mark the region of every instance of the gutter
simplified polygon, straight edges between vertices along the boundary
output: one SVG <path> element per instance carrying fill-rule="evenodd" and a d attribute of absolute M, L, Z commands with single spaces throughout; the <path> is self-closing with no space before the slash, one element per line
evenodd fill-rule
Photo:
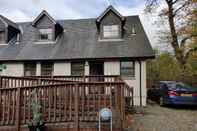
<path fill-rule="evenodd" d="M 139 61 L 140 71 L 140 77 L 139 75 L 140 79 L 139 77 L 140 81 L 140 106 L 142 106 L 142 77 L 141 72 L 142 74 L 142 69 L 141 64 L 142 66 L 141 61 Z"/>

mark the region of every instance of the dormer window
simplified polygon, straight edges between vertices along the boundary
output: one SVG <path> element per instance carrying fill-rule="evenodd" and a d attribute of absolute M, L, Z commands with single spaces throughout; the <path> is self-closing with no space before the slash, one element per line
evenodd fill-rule
<path fill-rule="evenodd" d="M 39 40 L 42 41 L 51 41 L 52 39 L 53 34 L 52 36 L 53 30 L 51 29 L 39 29 L 39 34 L 40 32 L 39 36 Z"/>
<path fill-rule="evenodd" d="M 103 28 L 103 37 L 106 38 L 115 38 L 119 37 L 119 26 L 117 25 L 104 25 Z"/>
<path fill-rule="evenodd" d="M 36 32 L 35 37 L 36 35 L 35 40 L 36 42 L 34 43 L 45 43 L 43 44 L 50 43 L 56 43 L 57 38 L 63 33 L 63 27 L 58 23 L 44 10 L 45 11 L 42 11 L 36 19 L 32 22 L 32 26 L 36 28 L 35 29 L 39 32 Z"/>
<path fill-rule="evenodd" d="M 0 44 L 15 44 L 16 42 L 16 37 L 19 33 L 20 35 L 20 30 L 17 24 L 13 22 L 5 17 L 1 15 L 0 16 L 0 27 L 1 25 L 0 29 L 1 27 L 0 34 Z"/>
<path fill-rule="evenodd" d="M 98 39 L 100 41 L 117 41 L 122 40 L 124 34 L 123 29 L 125 22 L 125 17 L 122 16 L 113 6 L 109 6 L 96 20 L 96 23 L 99 36 Z"/>

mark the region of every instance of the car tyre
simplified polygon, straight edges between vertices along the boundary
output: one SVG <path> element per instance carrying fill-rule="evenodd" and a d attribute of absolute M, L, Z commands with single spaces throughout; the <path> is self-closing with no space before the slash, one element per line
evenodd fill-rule
<path fill-rule="evenodd" d="M 164 99 L 163 97 L 160 97 L 159 102 L 160 107 L 161 106 L 165 106 Z"/>

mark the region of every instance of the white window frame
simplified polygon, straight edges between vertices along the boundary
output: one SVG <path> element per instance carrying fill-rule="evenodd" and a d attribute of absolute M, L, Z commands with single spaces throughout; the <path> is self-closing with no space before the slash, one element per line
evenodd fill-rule
<path fill-rule="evenodd" d="M 120 29 L 119 25 L 103 25 L 103 38 L 118 38 L 120 34 L 119 33 L 119 27 Z"/>
<path fill-rule="evenodd" d="M 39 41 L 52 41 L 53 37 L 53 29 L 51 28 L 47 28 L 45 29 L 39 29 Z M 46 35 L 47 37 L 47 39 L 43 39 L 42 40 L 41 35 Z"/>
<path fill-rule="evenodd" d="M 121 61 L 120 64 L 120 73 L 121 77 L 130 77 L 134 78 L 135 76 L 135 62 L 133 61 Z"/>
<path fill-rule="evenodd" d="M 5 32 L 1 31 L 0 32 L 0 44 L 5 44 Z"/>
<path fill-rule="evenodd" d="M 41 65 L 41 76 L 53 76 L 54 72 L 54 63 L 52 62 L 42 62 Z"/>
<path fill-rule="evenodd" d="M 36 63 L 31 62 L 29 63 L 24 63 L 24 76 L 36 76 Z"/>

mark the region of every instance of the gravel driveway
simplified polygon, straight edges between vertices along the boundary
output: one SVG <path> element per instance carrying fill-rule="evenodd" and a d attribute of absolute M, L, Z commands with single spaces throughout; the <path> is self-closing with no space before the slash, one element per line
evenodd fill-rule
<path fill-rule="evenodd" d="M 131 126 L 128 130 L 127 128 L 126 131 L 197 131 L 197 108 L 187 107 L 181 108 L 183 107 L 161 107 L 156 104 L 148 104 L 148 106 L 142 109 L 141 109 L 143 113 L 138 113 L 133 115 L 132 117 L 133 121 Z"/>

